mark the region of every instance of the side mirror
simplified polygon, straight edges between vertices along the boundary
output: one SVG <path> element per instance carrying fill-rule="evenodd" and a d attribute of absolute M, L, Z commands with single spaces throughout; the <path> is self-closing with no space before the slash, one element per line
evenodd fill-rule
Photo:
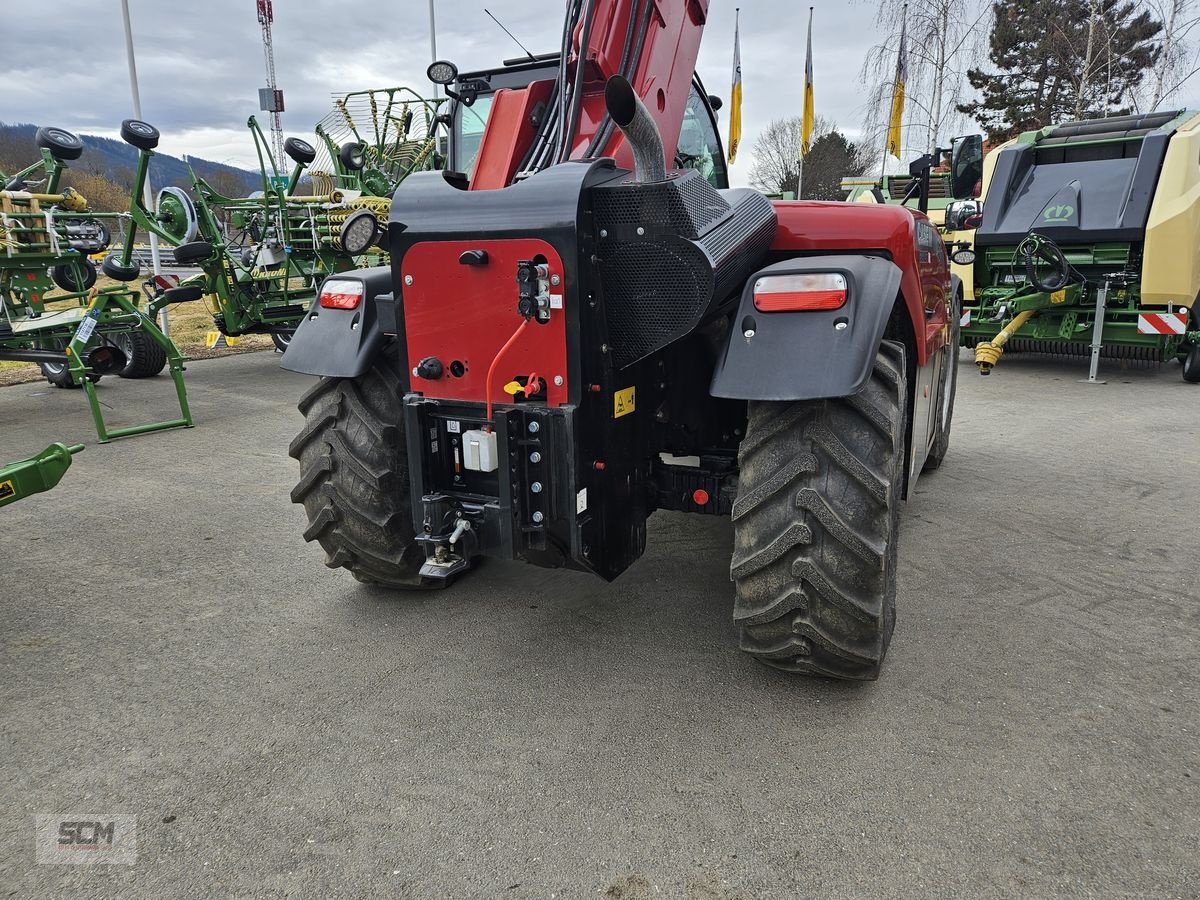
<path fill-rule="evenodd" d="M 952 194 L 957 199 L 967 199 L 975 196 L 975 186 L 981 181 L 983 169 L 983 136 L 977 134 L 953 138 L 951 145 L 951 170 Z"/>
<path fill-rule="evenodd" d="M 708 97 L 709 106 L 714 113 L 719 111 L 723 106 L 723 100 L 718 96 L 709 94 Z"/>
<path fill-rule="evenodd" d="M 978 227 L 981 211 L 980 204 L 974 200 L 955 200 L 948 204 L 945 210 L 944 228 L 949 231 L 957 231 L 970 229 Z"/>

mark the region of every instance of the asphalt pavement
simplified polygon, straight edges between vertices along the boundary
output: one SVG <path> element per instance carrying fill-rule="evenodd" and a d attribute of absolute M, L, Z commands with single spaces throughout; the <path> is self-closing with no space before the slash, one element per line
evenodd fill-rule
<path fill-rule="evenodd" d="M 655 514 L 645 557 L 611 585 L 582 574 L 491 562 L 445 592 L 408 596 L 372 589 L 323 566 L 321 550 L 302 541 L 303 511 L 288 500 L 297 471 L 285 448 L 301 423 L 294 403 L 310 380 L 279 370 L 273 353 L 190 363 L 187 377 L 198 427 L 97 445 L 82 396 L 36 383 L 0 389 L 0 462 L 28 455 L 55 440 L 88 444 L 57 489 L 0 511 L 0 894 L 22 897 L 306 896 L 650 898 L 1200 896 L 1200 487 L 1200 387 L 1182 383 L 1177 365 L 1127 369 L 1105 364 L 1105 386 L 1081 385 L 1084 363 L 1007 358 L 984 380 L 963 355 L 951 450 L 941 471 L 923 478 L 903 515 L 897 628 L 882 680 L 862 686 L 792 678 L 762 667 L 736 650 L 728 566 L 732 530 L 726 520 Z M 130 865 L 39 865 L 35 858 L 35 816 L 135 816 L 137 860 Z M 103 379 L 99 389 L 115 424 L 172 415 L 170 382 Z"/>

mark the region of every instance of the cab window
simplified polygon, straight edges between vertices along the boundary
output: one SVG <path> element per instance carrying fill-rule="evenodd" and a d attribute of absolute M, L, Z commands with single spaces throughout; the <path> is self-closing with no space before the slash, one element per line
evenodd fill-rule
<path fill-rule="evenodd" d="M 479 94 L 474 103 L 469 107 L 461 103 L 456 104 L 457 112 L 455 119 L 455 139 L 454 143 L 455 157 L 453 164 L 456 171 L 462 172 L 471 177 L 480 148 L 483 135 L 493 103 L 494 94 Z"/>
<path fill-rule="evenodd" d="M 696 170 L 715 187 L 723 189 L 728 187 L 728 175 L 722 147 L 713 116 L 704 97 L 693 82 L 690 88 L 688 100 L 685 110 L 676 155 L 676 165 L 681 168 Z"/>

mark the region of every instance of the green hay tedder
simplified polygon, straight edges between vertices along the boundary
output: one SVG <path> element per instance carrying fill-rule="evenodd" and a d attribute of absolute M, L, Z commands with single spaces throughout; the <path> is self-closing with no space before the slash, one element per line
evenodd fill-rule
<path fill-rule="evenodd" d="M 137 228 L 153 233 L 174 246 L 176 262 L 199 265 L 202 273 L 185 280 L 181 287 L 196 287 L 209 298 L 216 328 L 224 335 L 269 334 L 279 349 L 285 348 L 325 277 L 335 272 L 387 262 L 380 242 L 392 191 L 412 170 L 436 166 L 435 137 L 437 101 L 422 100 L 406 88 L 349 94 L 336 100 L 334 109 L 317 128 L 321 150 L 298 138 L 288 138 L 283 147 L 293 167 L 284 175 L 256 118 L 248 120 L 260 167 L 262 189 L 245 198 L 225 197 L 194 173 L 191 195 L 176 187 L 160 190 L 153 212 L 135 195 L 124 246 L 104 264 L 118 278 L 137 277 L 132 262 Z M 139 188 L 145 170 L 144 161 L 138 167 Z"/>
<path fill-rule="evenodd" d="M 74 190 L 59 187 L 68 162 L 80 157 L 84 146 L 77 136 L 59 128 L 39 128 L 36 137 L 41 159 L 11 175 L 0 174 L 4 187 L 0 194 L 0 360 L 37 362 L 49 382 L 61 388 L 84 388 L 100 441 L 192 424 L 183 378 L 183 360 L 177 348 L 153 321 L 156 314 L 166 304 L 199 298 L 197 289 L 163 291 L 143 308 L 136 292 L 124 286 L 98 287 L 96 268 L 88 257 L 106 249 L 113 231 L 124 226 L 123 214 L 90 211 L 86 199 Z M 158 422 L 119 428 L 107 427 L 94 385 L 105 374 L 139 379 L 156 374 L 169 365 L 180 409 L 180 417 Z M 122 124 L 122 136 L 157 142 L 157 132 L 147 124 L 130 120 Z"/>

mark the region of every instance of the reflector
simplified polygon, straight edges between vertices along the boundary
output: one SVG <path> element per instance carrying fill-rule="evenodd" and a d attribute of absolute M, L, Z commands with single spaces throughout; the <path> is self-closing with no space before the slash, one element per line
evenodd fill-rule
<path fill-rule="evenodd" d="M 785 311 L 808 311 L 837 309 L 844 305 L 847 295 L 847 281 L 841 273 L 795 273 L 790 274 L 765 276 L 758 278 L 754 286 L 754 304 L 757 309 L 764 312 Z"/>
<path fill-rule="evenodd" d="M 349 310 L 356 309 L 362 300 L 363 292 L 363 286 L 361 282 L 345 280 L 334 280 L 330 279 L 324 285 L 321 290 L 319 305 L 323 308 Z"/>

